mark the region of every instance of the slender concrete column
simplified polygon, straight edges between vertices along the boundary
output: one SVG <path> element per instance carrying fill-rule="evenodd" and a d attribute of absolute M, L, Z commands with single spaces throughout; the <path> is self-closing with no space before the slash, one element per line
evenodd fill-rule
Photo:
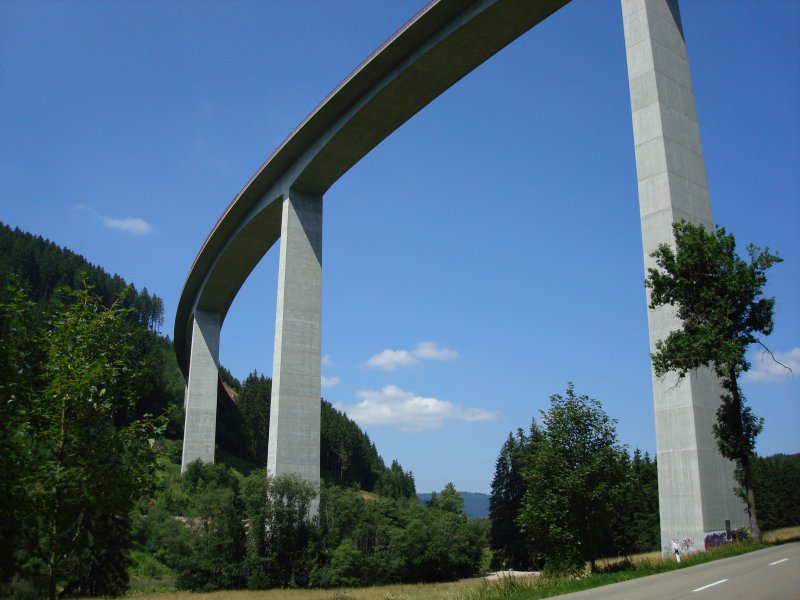
<path fill-rule="evenodd" d="M 219 314 L 196 310 L 194 317 L 189 375 L 185 395 L 185 424 L 181 472 L 185 471 L 189 463 L 199 459 L 207 463 L 214 463 L 218 378 L 219 343 L 221 323 Z"/>
<path fill-rule="evenodd" d="M 622 7 L 631 101 L 645 269 L 656 266 L 650 255 L 662 242 L 674 245 L 672 224 L 684 220 L 712 229 L 713 225 L 699 130 L 684 38 L 677 0 L 622 0 Z M 733 465 L 719 454 L 712 430 L 722 390 L 714 374 L 705 369 L 693 373 L 680 382 L 676 377 L 653 378 L 657 447 L 661 540 L 663 551 L 669 551 L 671 539 L 692 539 L 697 549 L 703 549 L 705 534 L 725 530 L 726 518 L 734 527 L 748 523 L 744 506 L 734 493 Z M 681 325 L 670 306 L 648 311 L 650 350 L 654 351 L 656 342 Z"/>
<path fill-rule="evenodd" d="M 320 393 L 322 223 L 322 198 L 303 194 L 293 190 L 284 198 L 282 219 L 270 425 L 267 470 L 273 476 L 292 473 L 315 485 L 320 481 Z M 316 502 L 312 507 L 312 513 L 316 514 L 319 506 Z"/>

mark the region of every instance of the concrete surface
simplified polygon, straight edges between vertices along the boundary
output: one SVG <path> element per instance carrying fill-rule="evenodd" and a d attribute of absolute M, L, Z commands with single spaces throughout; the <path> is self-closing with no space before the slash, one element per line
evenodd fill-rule
<path fill-rule="evenodd" d="M 219 315 L 211 312 L 196 311 L 193 319 L 192 336 L 192 351 L 185 397 L 185 421 L 181 473 L 185 471 L 188 464 L 198 459 L 208 463 L 214 463 L 217 398 L 217 388 L 220 332 L 221 325 Z"/>
<path fill-rule="evenodd" d="M 270 475 L 297 474 L 310 483 L 318 486 L 320 477 L 321 353 L 322 198 L 292 190 L 283 202 L 272 392 L 267 470 Z M 311 512 L 316 514 L 317 502 Z"/>
<path fill-rule="evenodd" d="M 656 266 L 651 254 L 663 242 L 674 246 L 672 224 L 684 220 L 712 229 L 713 222 L 691 79 L 677 0 L 622 0 L 622 7 L 632 112 L 645 269 Z M 698 548 L 703 548 L 705 534 L 724 530 L 727 519 L 734 528 L 747 523 L 743 503 L 734 495 L 733 465 L 718 453 L 712 430 L 722 390 L 716 377 L 705 368 L 678 382 L 677 377 L 653 378 L 656 428 L 662 549 L 669 551 L 671 539 L 692 539 Z M 648 311 L 650 351 L 655 352 L 655 343 L 681 325 L 670 306 Z"/>

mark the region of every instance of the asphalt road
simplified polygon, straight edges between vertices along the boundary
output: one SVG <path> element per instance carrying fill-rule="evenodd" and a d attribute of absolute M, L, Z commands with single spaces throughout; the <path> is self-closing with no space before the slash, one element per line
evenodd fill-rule
<path fill-rule="evenodd" d="M 735 557 L 715 561 L 672 572 L 642 578 L 575 593 L 559 596 L 559 600 L 662 600 L 681 599 L 704 600 L 800 600 L 800 541 L 758 551 Z"/>

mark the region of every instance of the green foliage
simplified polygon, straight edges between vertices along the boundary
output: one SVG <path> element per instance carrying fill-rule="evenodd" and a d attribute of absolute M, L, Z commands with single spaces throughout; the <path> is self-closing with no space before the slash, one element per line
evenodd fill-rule
<path fill-rule="evenodd" d="M 491 566 L 496 569 L 539 570 L 552 546 L 575 545 L 574 535 L 561 533 L 568 526 L 560 516 L 552 522 L 554 536 L 550 537 L 546 524 L 554 512 L 584 509 L 568 497 L 587 493 L 581 487 L 600 483 L 587 467 L 575 468 L 557 464 L 550 449 L 545 453 L 546 430 L 532 420 L 529 433 L 520 429 L 508 437 L 501 449 L 497 460 L 490 499 L 490 518 L 489 541 L 492 551 Z M 609 556 L 650 551 L 658 548 L 660 536 L 658 506 L 657 472 L 655 462 L 637 449 L 630 460 L 613 441 L 610 453 L 606 449 L 594 459 L 609 458 L 619 478 L 611 488 L 600 489 L 613 494 L 614 504 L 626 508 L 614 513 L 596 535 L 596 555 Z M 581 411 L 564 414 L 563 407 L 572 398 L 576 404 L 585 403 L 586 397 L 576 399 L 571 385 L 566 400 L 560 397 L 548 415 L 555 425 L 557 413 L 575 420 L 573 434 L 586 437 L 599 423 L 606 432 L 606 441 L 614 439 L 613 422 L 602 414 L 592 415 L 600 405 L 590 400 L 581 417 Z M 524 509 L 531 517 L 530 504 L 536 505 L 534 494 L 545 495 L 539 499 L 542 507 L 534 506 L 539 534 L 526 528 Z M 592 448 L 584 442 L 577 444 L 566 436 L 555 437 L 555 428 L 549 439 L 567 449 L 588 448 L 591 455 Z M 529 490 L 534 465 L 540 474 L 545 472 L 556 480 L 555 487 L 547 489 L 549 480 L 540 481 Z M 566 568 L 582 568 L 585 554 L 577 553 L 568 556 Z M 553 572 L 566 559 L 556 556 L 550 559 L 548 570 Z M 560 468 L 569 469 L 571 476 L 560 477 Z M 587 497 L 586 503 L 596 502 L 596 495 Z"/>
<path fill-rule="evenodd" d="M 245 581 L 242 563 L 246 554 L 245 513 L 238 477 L 224 464 L 207 465 L 198 461 L 189 465 L 184 476 L 168 481 L 157 498 L 144 508 L 145 514 L 137 518 L 136 541 L 160 565 L 165 566 L 175 574 L 176 588 L 194 591 L 207 591 L 242 587 Z"/>
<path fill-rule="evenodd" d="M 231 589 L 243 586 L 244 578 L 241 565 L 246 551 L 243 504 L 239 492 L 238 480 L 226 466 L 220 464 L 208 465 L 197 462 L 189 465 L 181 481 L 191 501 L 190 515 L 185 522 L 191 532 L 187 553 L 178 559 L 176 569 L 176 588 L 196 591 L 210 591 L 218 589 Z"/>
<path fill-rule="evenodd" d="M 758 498 L 759 516 L 760 523 L 764 530 L 769 530 L 800 525 L 800 454 L 791 455 L 777 454 L 763 458 L 757 458 L 753 463 L 753 484 Z"/>
<path fill-rule="evenodd" d="M 185 382 L 177 362 L 173 345 L 171 341 L 163 337 L 155 335 L 150 335 L 145 337 L 149 347 L 143 349 L 146 353 L 146 361 L 148 365 L 147 377 L 150 381 L 147 396 L 139 400 L 139 412 L 149 412 L 156 415 L 165 415 L 167 423 L 166 437 L 173 440 L 181 440 L 183 436 L 184 414 L 183 409 Z"/>
<path fill-rule="evenodd" d="M 386 470 L 385 465 L 368 435 L 359 428 L 357 424 L 342 412 L 336 409 L 328 402 L 323 399 L 321 409 L 321 439 L 320 444 L 322 477 L 329 481 L 334 481 L 344 485 L 354 485 L 364 490 L 373 491 Z"/>
<path fill-rule="evenodd" d="M 152 295 L 144 287 L 140 293 L 117 275 L 111 276 L 101 268 L 90 263 L 84 257 L 44 239 L 0 223 L 0 274 L 15 274 L 21 287 L 27 290 L 30 298 L 39 305 L 47 305 L 61 286 L 80 290 L 86 283 L 108 308 L 116 302 L 118 308 L 130 309 L 125 318 L 156 331 L 163 325 L 164 313 L 163 301 L 158 296 Z"/>
<path fill-rule="evenodd" d="M 456 490 L 452 483 L 448 483 L 440 494 L 434 496 L 429 504 L 428 514 L 423 513 L 409 523 L 407 528 L 411 550 L 411 570 L 422 581 L 435 581 L 464 578 L 477 572 L 485 542 L 485 533 L 479 524 L 469 521 L 463 511 L 463 500 Z"/>
<path fill-rule="evenodd" d="M 624 491 L 624 498 L 621 505 L 626 509 L 620 513 L 612 526 L 613 547 L 608 548 L 608 555 L 633 554 L 658 550 L 660 546 L 660 533 L 657 466 L 647 453 L 642 454 L 640 450 L 636 449 L 629 464 L 628 485 Z"/>
<path fill-rule="evenodd" d="M 430 500 L 427 504 L 429 507 L 454 514 L 461 515 L 464 509 L 464 499 L 458 492 L 452 482 L 448 482 L 442 491 L 438 494 L 434 492 Z"/>
<path fill-rule="evenodd" d="M 773 310 L 776 299 L 761 297 L 766 280 L 766 270 L 783 259 L 752 245 L 748 246 L 749 264 L 736 255 L 734 236 L 720 227 L 709 233 L 701 226 L 682 222 L 674 224 L 676 250 L 664 243 L 651 255 L 659 268 L 649 268 L 646 287 L 650 289 L 650 308 L 672 305 L 684 326 L 657 343 L 652 365 L 659 376 L 673 370 L 683 377 L 691 370 L 704 366 L 713 368 L 726 383 L 732 372 L 738 374 L 749 369 L 745 353 L 750 344 L 761 343 L 757 334 L 769 335 L 773 328 Z"/>
<path fill-rule="evenodd" d="M 374 585 L 390 583 L 452 580 L 474 574 L 478 569 L 486 538 L 485 525 L 468 519 L 458 507 L 463 501 L 451 483 L 437 496 L 437 501 L 425 508 L 415 499 L 374 496 L 365 497 L 354 490 L 323 486 L 320 510 L 320 555 L 312 580 L 315 585 L 324 586 L 346 585 L 358 576 L 360 585 Z M 360 568 L 356 560 L 359 555 L 361 559 Z"/>
<path fill-rule="evenodd" d="M 769 335 L 774 327 L 773 314 L 775 299 L 762 296 L 767 270 L 783 259 L 751 244 L 747 248 L 749 263 L 736 254 L 734 236 L 720 227 L 709 233 L 701 226 L 682 222 L 674 224 L 675 250 L 663 243 L 652 255 L 658 268 L 649 268 L 645 286 L 650 289 L 650 308 L 672 305 L 683 326 L 656 343 L 656 351 L 652 357 L 655 373 L 660 376 L 672 371 L 680 377 L 699 367 L 709 367 L 718 375 L 725 390 L 714 427 L 720 453 L 736 463 L 736 477 L 748 506 L 754 536 L 759 539 L 750 464 L 754 451 L 756 437 L 763 428 L 763 419 L 756 417 L 748 406 L 739 386 L 738 377 L 751 366 L 746 357 L 746 348 L 753 343 L 763 344 L 758 335 Z"/>
<path fill-rule="evenodd" d="M 220 454 L 227 453 L 239 460 L 245 462 L 252 462 L 247 446 L 247 441 L 245 437 L 243 415 L 233 399 L 229 397 L 222 387 L 218 385 L 216 424 L 216 445 Z"/>
<path fill-rule="evenodd" d="M 160 562 L 149 553 L 139 550 L 135 550 L 130 553 L 132 564 L 129 571 L 132 577 L 137 577 L 147 579 L 165 579 L 172 578 L 174 574 L 167 566 Z"/>
<path fill-rule="evenodd" d="M 224 366 L 219 366 L 219 375 L 224 384 L 230 388 L 236 396 L 242 392 L 242 385 L 236 377 Z"/>
<path fill-rule="evenodd" d="M 246 568 L 248 588 L 255 589 L 278 587 L 305 587 L 309 585 L 314 559 L 313 551 L 318 528 L 310 517 L 310 509 L 318 493 L 316 488 L 295 475 L 284 475 L 277 477 L 268 477 L 261 471 L 249 476 L 247 499 L 250 535 Z"/>
<path fill-rule="evenodd" d="M 238 396 L 239 409 L 242 415 L 243 431 L 249 454 L 260 467 L 266 466 L 267 462 L 268 441 L 270 417 L 272 380 L 253 371 L 245 380 Z"/>
<path fill-rule="evenodd" d="M 350 587 L 357 586 L 362 582 L 363 574 L 364 557 L 362 553 L 355 545 L 352 539 L 346 537 L 337 548 L 332 553 L 330 562 L 325 573 L 324 587 Z"/>
<path fill-rule="evenodd" d="M 394 492 L 413 495 L 413 475 L 404 473 L 398 464 L 390 474 L 367 434 L 362 431 L 356 423 L 323 399 L 321 403 L 320 468 L 322 479 L 344 485 L 353 485 L 370 492 L 383 482 Z M 221 398 L 218 416 L 218 444 L 221 450 L 229 452 L 237 459 L 250 463 L 252 468 L 266 467 L 268 446 L 272 379 L 253 371 L 245 380 L 236 396 L 237 407 L 226 404 L 226 398 Z M 234 380 L 229 386 L 233 389 L 239 384 Z M 226 436 L 226 430 L 232 433 Z"/>
<path fill-rule="evenodd" d="M 132 309 L 118 308 L 122 301 L 108 308 L 88 288 L 60 291 L 51 301 L 52 310 L 40 324 L 23 293 L 11 286 L 0 306 L 4 371 L 9 369 L 9 360 L 17 360 L 17 367 L 2 388 L 3 424 L 2 438 L 8 441 L 10 454 L 18 462 L 16 466 L 3 464 L 2 480 L 15 491 L 6 516 L 15 526 L 8 541 L 17 551 L 11 564 L 20 576 L 34 582 L 46 578 L 48 593 L 52 599 L 60 589 L 67 595 L 120 594 L 127 587 L 126 553 L 130 545 L 130 512 L 136 499 L 149 491 L 156 463 L 152 447 L 162 428 L 158 421 L 138 412 L 139 385 L 146 380 L 147 365 L 141 353 L 143 332 L 128 317 Z"/>
<path fill-rule="evenodd" d="M 518 429 L 515 436 L 510 433 L 497 458 L 491 490 L 489 513 L 490 521 L 489 542 L 493 553 L 492 566 L 497 569 L 507 569 L 528 570 L 537 566 L 530 550 L 528 541 L 517 522 L 526 488 L 523 474 L 526 469 L 527 459 L 535 453 L 543 433 L 534 420 L 531 424 L 529 434 L 525 433 L 522 429 Z"/>
<path fill-rule="evenodd" d="M 36 329 L 33 305 L 18 287 L 10 285 L 0 292 L 0 428 L 0 481 L 4 481 L 4 498 L 0 505 L 0 583 L 9 581 L 17 567 L 14 550 L 17 541 L 22 534 L 21 523 L 16 516 L 26 510 L 26 494 L 18 484 L 24 475 L 26 446 L 25 433 L 25 407 L 31 402 L 35 389 L 35 371 L 33 366 L 39 362 L 40 348 L 29 334 Z"/>
<path fill-rule="evenodd" d="M 416 498 L 416 492 L 415 484 L 412 472 L 406 473 L 396 459 L 392 461 L 391 467 L 383 472 L 380 477 L 375 486 L 375 490 L 379 495 L 394 499 L 407 498 Z"/>
<path fill-rule="evenodd" d="M 586 396 L 576 396 L 570 383 L 565 397 L 558 394 L 551 396 L 551 408 L 542 414 L 544 426 L 542 439 L 529 459 L 524 475 L 526 487 L 518 522 L 534 549 L 544 557 L 546 570 L 550 572 L 580 571 L 587 560 L 593 567 L 616 514 L 621 509 L 628 476 L 626 451 L 617 443 L 614 421 L 603 412 L 600 403 Z"/>

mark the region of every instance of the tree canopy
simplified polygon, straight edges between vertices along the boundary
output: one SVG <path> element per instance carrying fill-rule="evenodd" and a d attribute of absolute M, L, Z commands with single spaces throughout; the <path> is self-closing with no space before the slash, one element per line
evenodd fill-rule
<path fill-rule="evenodd" d="M 674 224 L 675 248 L 662 243 L 652 255 L 658 268 L 649 268 L 645 285 L 650 291 L 650 309 L 671 305 L 682 326 L 657 342 L 652 361 L 656 375 L 662 376 L 671 371 L 682 377 L 694 369 L 707 366 L 716 373 L 725 391 L 721 398 L 714 430 L 720 453 L 735 462 L 737 479 L 748 507 L 753 535 L 756 539 L 760 538 L 750 462 L 755 449 L 755 440 L 763 427 L 763 419 L 756 417 L 749 407 L 739 385 L 739 376 L 751 368 L 746 356 L 747 347 L 753 344 L 764 345 L 760 336 L 768 336 L 773 330 L 774 297 L 763 297 L 767 269 L 782 261 L 780 257 L 751 244 L 747 248 L 749 262 L 737 256 L 734 236 L 721 227 L 709 232 L 702 226 L 683 222 Z"/>
<path fill-rule="evenodd" d="M 121 307 L 131 309 L 124 317 L 157 332 L 164 323 L 164 307 L 162 298 L 148 292 L 146 287 L 139 292 L 117 275 L 111 275 L 101 268 L 87 261 L 84 257 L 43 238 L 0 223 L 0 274 L 14 273 L 17 277 L 20 287 L 26 290 L 29 298 L 36 303 L 45 304 L 54 296 L 57 289 L 64 286 L 74 289 L 82 289 L 84 282 L 92 287 L 94 294 L 102 299 L 104 305 L 109 307 L 115 302 L 122 302 Z"/>
<path fill-rule="evenodd" d="M 130 513 L 136 500 L 151 489 L 155 467 L 154 443 L 164 428 L 156 418 L 138 413 L 141 385 L 146 381 L 147 365 L 136 341 L 142 330 L 132 326 L 127 316 L 130 309 L 106 307 L 90 288 L 60 290 L 43 325 L 39 325 L 23 292 L 11 285 L 0 303 L 0 326 L 3 370 L 11 376 L 2 387 L 2 438 L 8 443 L 1 478 L 16 493 L 3 519 L 15 524 L 11 538 L 2 540 L 16 551 L 6 558 L 16 563 L 15 570 L 26 572 L 32 581 L 45 581 L 51 600 L 60 591 L 72 595 L 121 593 L 127 585 L 125 553 L 130 545 Z"/>
<path fill-rule="evenodd" d="M 511 432 L 502 446 L 495 465 L 495 472 L 492 482 L 489 509 L 490 526 L 489 540 L 493 553 L 492 566 L 496 568 L 526 570 L 536 567 L 529 542 L 519 525 L 518 519 L 526 489 L 524 474 L 527 468 L 529 458 L 535 454 L 542 437 L 541 429 L 533 419 L 528 434 L 519 428 L 514 436 Z"/>
<path fill-rule="evenodd" d="M 624 498 L 628 483 L 627 452 L 617 441 L 614 421 L 604 413 L 599 402 L 584 395 L 578 396 L 570 382 L 564 396 L 557 394 L 550 396 L 551 408 L 542 414 L 543 427 L 542 438 L 528 460 L 524 474 L 526 489 L 518 521 L 530 544 L 543 557 L 547 571 L 580 571 L 587 560 L 593 567 Z"/>

